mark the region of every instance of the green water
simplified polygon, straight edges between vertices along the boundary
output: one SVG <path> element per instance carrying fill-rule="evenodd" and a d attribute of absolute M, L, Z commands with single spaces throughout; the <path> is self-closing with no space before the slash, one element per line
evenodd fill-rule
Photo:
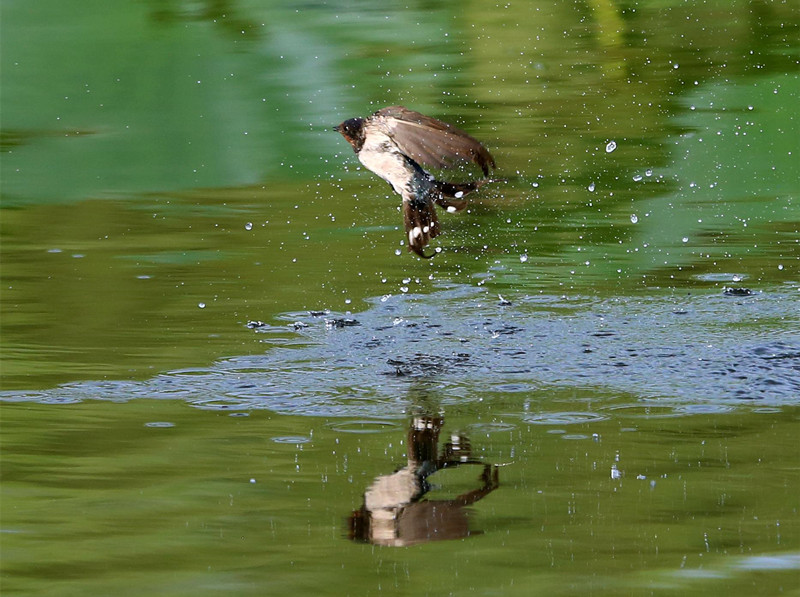
<path fill-rule="evenodd" d="M 800 586 L 800 451 L 797 443 L 800 383 L 800 10 L 791 2 L 428 3 L 391 6 L 242 2 L 36 3 L 4 1 L 0 18 L 0 426 L 0 589 L 7 595 L 374 594 L 791 594 Z M 401 104 L 457 124 L 488 145 L 506 182 L 485 187 L 466 213 L 444 214 L 437 258 L 423 262 L 405 251 L 397 197 L 359 163 L 331 125 L 390 104 Z M 471 447 L 470 456 L 496 473 L 496 485 L 486 484 L 476 463 L 436 471 L 414 515 L 433 505 L 451 523 L 412 545 L 392 547 L 351 539 L 352 514 L 364 505 L 371 487 L 407 463 L 411 422 L 421 414 L 443 418 L 438 450 L 458 436 Z M 351 318 L 360 325 L 337 328 L 324 321 Z M 748 295 L 724 294 L 727 287 L 748 288 Z"/>

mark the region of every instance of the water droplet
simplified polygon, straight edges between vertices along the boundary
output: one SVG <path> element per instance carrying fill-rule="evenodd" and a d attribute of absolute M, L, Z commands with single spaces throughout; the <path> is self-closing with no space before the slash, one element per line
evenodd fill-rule
<path fill-rule="evenodd" d="M 526 254 L 521 254 L 519 260 L 520 258 L 520 262 L 523 263 L 527 262 L 528 258 L 528 255 Z"/>
<path fill-rule="evenodd" d="M 596 187 L 594 182 L 591 182 L 588 187 L 588 189 L 590 192 L 594 192 Z"/>
<path fill-rule="evenodd" d="M 612 140 L 606 146 L 606 152 L 609 153 L 613 152 L 617 147 L 617 146 L 616 142 Z"/>
<path fill-rule="evenodd" d="M 645 171 L 645 175 L 648 177 L 652 176 L 653 172 L 652 169 L 648 169 Z"/>
<path fill-rule="evenodd" d="M 643 180 L 643 176 L 639 174 L 633 176 L 633 180 L 636 182 Z"/>
<path fill-rule="evenodd" d="M 199 304 L 198 302 L 198 307 L 202 309 L 204 309 L 206 306 L 206 304 L 202 302 L 200 302 Z"/>
<path fill-rule="evenodd" d="M 630 217 L 630 221 L 634 224 L 638 223 L 638 217 L 636 214 L 632 214 Z"/>
<path fill-rule="evenodd" d="M 245 229 L 249 231 L 250 229 L 251 231 L 253 227 L 253 223 L 251 222 L 247 222 L 245 225 Z"/>
<path fill-rule="evenodd" d="M 783 264 L 779 264 L 778 267 L 779 270 L 783 270 L 784 268 Z"/>
<path fill-rule="evenodd" d="M 689 238 L 687 237 L 683 237 L 682 240 L 683 243 L 687 243 L 689 240 Z"/>

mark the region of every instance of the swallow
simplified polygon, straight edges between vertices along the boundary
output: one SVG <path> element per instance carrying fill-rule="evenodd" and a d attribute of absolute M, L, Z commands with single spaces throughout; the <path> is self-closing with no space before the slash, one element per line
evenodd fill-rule
<path fill-rule="evenodd" d="M 438 205 L 450 213 L 462 211 L 468 205 L 465 196 L 488 182 L 496 182 L 488 178 L 490 169 L 496 167 L 495 160 L 483 145 L 465 132 L 449 124 L 401 106 L 384 107 L 367 118 L 351 118 L 334 127 L 351 145 L 363 165 L 388 183 L 402 199 L 403 215 L 409 250 L 424 258 L 431 258 L 423 250 L 441 230 L 434 205 Z M 419 164 L 435 168 L 451 168 L 460 163 L 475 163 L 483 172 L 485 178 L 469 182 L 447 182 L 438 180 Z"/>

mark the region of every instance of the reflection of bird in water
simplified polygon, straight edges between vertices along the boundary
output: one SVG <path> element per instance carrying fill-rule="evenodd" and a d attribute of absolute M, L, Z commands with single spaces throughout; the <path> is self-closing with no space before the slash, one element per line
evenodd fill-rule
<path fill-rule="evenodd" d="M 424 255 L 423 249 L 440 231 L 434 203 L 450 212 L 462 211 L 468 203 L 464 197 L 490 180 L 486 178 L 472 182 L 454 183 L 437 180 L 420 166 L 420 162 L 436 168 L 452 167 L 455 162 L 474 162 L 488 176 L 490 168 L 495 168 L 495 161 L 488 151 L 475 139 L 454 126 L 400 106 L 392 106 L 381 109 L 367 118 L 351 118 L 334 127 L 352 146 L 360 161 L 364 166 L 388 182 L 396 193 L 402 196 L 404 219 L 409 249 L 425 259 L 434 255 Z"/>
<path fill-rule="evenodd" d="M 408 436 L 408 464 L 391 475 L 378 476 L 364 494 L 364 505 L 350 516 L 350 538 L 390 546 L 403 546 L 427 541 L 460 538 L 470 535 L 466 507 L 478 501 L 498 487 L 498 468 L 471 458 L 468 439 L 456 435 L 444 447 L 441 454 L 437 453 L 438 437 L 443 424 L 442 417 L 414 417 Z M 480 487 L 448 500 L 421 500 L 430 488 L 426 478 L 438 470 L 467 464 L 481 464 L 482 468 Z"/>

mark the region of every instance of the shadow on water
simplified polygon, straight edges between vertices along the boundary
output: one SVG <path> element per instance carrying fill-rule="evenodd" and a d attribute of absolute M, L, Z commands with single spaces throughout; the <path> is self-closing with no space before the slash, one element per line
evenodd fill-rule
<path fill-rule="evenodd" d="M 473 456 L 470 440 L 465 434 L 454 434 L 439 449 L 440 433 L 444 426 L 444 416 L 431 411 L 429 406 L 420 408 L 418 400 L 412 399 L 420 413 L 411 416 L 407 438 L 407 464 L 391 474 L 377 476 L 364 493 L 363 505 L 348 518 L 349 538 L 378 545 L 402 547 L 432 541 L 460 539 L 476 533 L 469 525 L 469 507 L 485 497 L 499 487 L 499 469 Z M 452 498 L 437 498 L 429 478 L 439 471 L 474 465 L 480 473 L 474 488 L 467 490 Z M 431 399 L 423 387 L 412 388 L 408 391 L 424 403 Z"/>

